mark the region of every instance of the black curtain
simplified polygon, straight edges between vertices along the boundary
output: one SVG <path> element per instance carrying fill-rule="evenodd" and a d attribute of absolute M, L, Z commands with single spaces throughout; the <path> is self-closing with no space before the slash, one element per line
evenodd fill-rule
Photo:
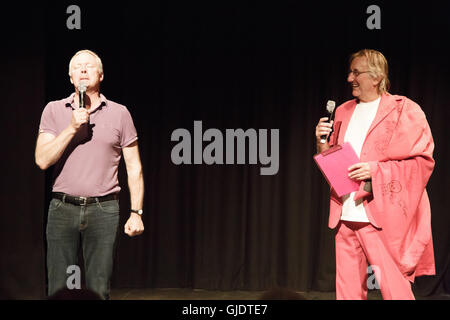
<path fill-rule="evenodd" d="M 35 124 L 39 119 L 46 100 L 45 89 L 44 8 L 37 7 L 28 11 L 16 6 L 9 11 L 5 6 L 0 20 L 1 40 L 0 61 L 1 77 L 0 75 L 1 111 L 0 121 L 3 138 L 1 156 L 1 183 L 0 200 L 2 204 L 0 228 L 0 299 L 16 298 L 27 299 L 41 297 L 44 291 L 45 275 L 43 231 L 45 185 L 44 176 L 34 164 L 34 150 L 38 129 Z"/>
<path fill-rule="evenodd" d="M 103 3 L 58 1 L 35 6 L 28 14 L 36 22 L 30 28 L 11 18 L 9 22 L 8 50 L 2 52 L 2 65 L 10 77 L 1 79 L 1 88 L 6 94 L 2 120 L 7 145 L 2 186 L 2 230 L 1 287 L 8 298 L 41 297 L 45 292 L 45 222 L 50 190 L 49 173 L 43 174 L 34 164 L 34 146 L 41 112 L 47 102 L 68 96 L 73 90 L 67 75 L 69 60 L 77 50 L 87 48 L 97 52 L 103 60 L 105 76 L 101 91 L 107 98 L 126 105 L 132 114 L 138 134 L 146 188 L 144 211 L 145 234 L 130 239 L 120 230 L 112 287 L 196 288 L 228 290 L 261 290 L 283 285 L 298 290 L 333 291 L 335 278 L 334 231 L 327 228 L 329 189 L 312 159 L 315 149 L 314 128 L 329 98 L 340 103 L 352 98 L 346 80 L 349 54 L 363 48 L 374 48 L 384 53 L 390 64 L 391 93 L 405 95 L 419 103 L 426 114 L 434 136 L 436 167 L 428 186 L 432 210 L 432 221 L 437 276 L 417 278 L 416 293 L 427 295 L 442 291 L 450 260 L 449 217 L 443 204 L 449 180 L 448 151 L 444 130 L 449 114 L 446 95 L 450 88 L 448 51 L 449 23 L 447 17 L 449 4 L 430 1 L 421 6 L 408 2 L 350 1 L 331 3 L 288 1 L 267 3 L 253 2 L 151 2 Z M 171 160 L 171 132 L 180 127 L 192 132 L 197 119 L 206 129 L 279 129 L 279 172 L 271 176 L 260 175 L 260 165 L 174 165 Z M 129 199 L 124 163 L 120 167 L 122 227 L 128 215 Z M 82 12 L 81 30 L 68 30 L 66 8 L 77 3 Z M 368 30 L 366 7 L 377 3 L 381 10 L 381 30 Z M 15 9 L 10 16 L 22 16 L 23 10 Z"/>

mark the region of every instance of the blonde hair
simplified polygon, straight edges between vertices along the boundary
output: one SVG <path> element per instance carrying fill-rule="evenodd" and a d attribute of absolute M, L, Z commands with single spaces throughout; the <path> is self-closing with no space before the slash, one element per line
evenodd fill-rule
<path fill-rule="evenodd" d="M 90 50 L 85 49 L 77 52 L 74 55 L 71 59 L 69 63 L 69 76 L 71 76 L 71 71 L 74 58 L 78 55 L 82 53 L 87 53 L 93 56 L 96 60 L 98 67 L 99 74 L 103 74 L 103 67 L 102 62 L 99 56 L 94 52 Z"/>
<path fill-rule="evenodd" d="M 377 78 L 381 77 L 381 80 L 378 85 L 378 93 L 382 94 L 389 91 L 390 86 L 390 82 L 388 76 L 388 64 L 386 59 L 382 53 L 378 51 L 371 49 L 364 49 L 350 55 L 349 64 L 351 64 L 354 59 L 358 57 L 366 57 L 368 63 L 369 73 L 373 78 Z"/>

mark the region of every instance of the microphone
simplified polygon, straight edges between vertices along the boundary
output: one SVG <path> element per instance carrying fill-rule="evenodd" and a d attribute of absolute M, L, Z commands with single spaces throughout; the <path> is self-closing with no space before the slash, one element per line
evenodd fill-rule
<path fill-rule="evenodd" d="M 80 81 L 79 86 L 78 84 L 79 98 L 79 104 L 80 108 L 85 108 L 85 97 L 87 86 L 87 81 Z"/>
<path fill-rule="evenodd" d="M 335 105 L 335 101 L 329 100 L 327 103 L 326 109 L 330 116 L 328 122 L 331 123 L 331 119 L 332 121 L 334 117 Z M 326 135 L 322 135 L 321 138 L 320 143 L 323 144 L 327 141 L 327 137 Z M 333 131 L 333 128 L 332 131 L 330 132 L 330 136 Z"/>

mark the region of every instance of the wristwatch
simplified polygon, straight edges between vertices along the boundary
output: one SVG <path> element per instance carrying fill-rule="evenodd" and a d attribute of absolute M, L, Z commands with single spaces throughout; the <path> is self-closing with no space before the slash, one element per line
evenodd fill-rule
<path fill-rule="evenodd" d="M 136 213 L 140 215 L 144 214 L 143 213 L 143 210 L 141 209 L 137 210 L 131 209 L 130 211 L 134 213 Z"/>

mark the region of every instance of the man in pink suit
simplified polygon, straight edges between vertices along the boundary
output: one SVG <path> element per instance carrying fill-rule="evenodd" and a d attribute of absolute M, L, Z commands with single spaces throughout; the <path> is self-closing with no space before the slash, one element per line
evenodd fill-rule
<path fill-rule="evenodd" d="M 316 128 L 317 152 L 323 152 L 335 144 L 350 143 L 359 157 L 361 162 L 348 168 L 350 178 L 361 182 L 359 190 L 340 198 L 331 188 L 329 227 L 336 228 L 335 244 L 336 248 L 336 299 L 367 299 L 369 270 L 373 270 L 384 299 L 414 299 L 410 282 L 414 282 L 416 276 L 435 274 L 435 269 L 431 227 L 431 212 L 426 186 L 434 167 L 433 152 L 434 144 L 430 128 L 423 112 L 418 104 L 403 96 L 389 94 L 388 65 L 384 55 L 378 51 L 365 49 L 350 56 L 350 68 L 347 80 L 352 87 L 353 100 L 347 101 L 336 109 L 334 122 L 330 124 L 326 122 L 327 118 L 321 118 Z M 327 142 L 320 144 L 321 136 L 330 134 L 332 125 L 334 129 Z"/>

